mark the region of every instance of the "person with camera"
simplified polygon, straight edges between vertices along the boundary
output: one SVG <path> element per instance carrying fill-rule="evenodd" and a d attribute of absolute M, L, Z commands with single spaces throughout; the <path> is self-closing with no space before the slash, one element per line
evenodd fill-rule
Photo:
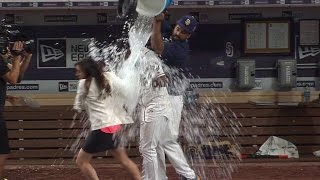
<path fill-rule="evenodd" d="M 23 78 L 24 75 L 29 66 L 32 56 L 32 52 L 27 50 L 26 51 L 25 47 L 22 55 L 22 59 L 20 63 L 20 71 L 18 79 L 18 83 L 20 83 Z M 6 101 L 10 102 L 10 104 L 14 106 L 18 106 L 22 104 L 20 103 L 23 97 L 18 97 L 11 95 L 6 95 Z M 7 63 L 8 68 L 10 69 L 14 68 L 13 67 L 12 59 L 13 57 L 10 52 L 4 56 L 5 58 L 5 63 Z"/>
<path fill-rule="evenodd" d="M 24 48 L 24 43 L 20 41 L 13 42 L 12 48 L 9 48 L 9 45 L 1 49 L 0 54 L 0 180 L 4 179 L 3 172 L 6 160 L 10 151 L 8 136 L 8 133 L 4 117 L 3 118 L 3 113 L 6 99 L 12 99 L 12 96 L 7 96 L 6 93 L 7 87 L 7 83 L 12 84 L 16 84 L 20 82 L 22 78 L 24 73 L 28 67 L 32 56 L 30 52 L 29 53 L 25 52 Z"/>

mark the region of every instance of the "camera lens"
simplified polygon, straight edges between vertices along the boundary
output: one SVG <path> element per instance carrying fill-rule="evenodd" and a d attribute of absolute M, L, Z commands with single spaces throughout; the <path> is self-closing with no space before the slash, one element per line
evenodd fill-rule
<path fill-rule="evenodd" d="M 25 51 L 25 52 L 29 53 L 33 53 L 32 52 L 34 48 L 34 40 L 30 40 L 25 42 L 23 47 Z"/>

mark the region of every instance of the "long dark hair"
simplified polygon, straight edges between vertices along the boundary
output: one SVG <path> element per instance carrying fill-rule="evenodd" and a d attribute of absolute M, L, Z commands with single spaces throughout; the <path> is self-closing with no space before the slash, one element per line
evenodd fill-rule
<path fill-rule="evenodd" d="M 78 65 L 85 74 L 86 75 L 85 79 L 85 88 L 86 92 L 85 93 L 85 97 L 86 97 L 89 91 L 90 86 L 92 81 L 92 78 L 95 78 L 97 85 L 98 88 L 100 92 L 100 96 L 101 98 L 104 93 L 105 92 L 107 96 L 111 96 L 111 87 L 108 79 L 106 79 L 103 73 L 103 66 L 92 59 L 90 58 L 86 58 L 76 63 L 75 66 L 77 66 Z"/>

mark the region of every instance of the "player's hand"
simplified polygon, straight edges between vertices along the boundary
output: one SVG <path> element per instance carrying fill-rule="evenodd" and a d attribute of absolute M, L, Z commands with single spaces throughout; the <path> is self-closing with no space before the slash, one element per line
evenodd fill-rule
<path fill-rule="evenodd" d="M 165 18 L 165 14 L 163 13 L 160 14 L 154 17 L 154 19 L 156 22 L 160 22 L 164 21 Z"/>
<path fill-rule="evenodd" d="M 166 76 L 162 76 L 160 77 L 159 77 L 153 81 L 153 87 L 166 87 L 167 86 L 169 81 L 167 77 Z"/>

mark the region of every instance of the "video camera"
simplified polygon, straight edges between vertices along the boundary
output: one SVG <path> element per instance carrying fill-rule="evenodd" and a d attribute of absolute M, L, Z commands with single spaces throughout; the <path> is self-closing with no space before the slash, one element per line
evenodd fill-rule
<path fill-rule="evenodd" d="M 11 51 L 13 47 L 14 42 L 18 41 L 22 41 L 23 43 L 23 50 L 26 52 L 30 53 L 33 51 L 34 47 L 34 40 L 33 40 L 29 38 L 11 25 L 7 24 L 6 20 L 4 19 L 0 21 L 0 52 L 1 54 L 5 54 L 7 52 L 7 48 L 8 46 L 10 51 Z"/>

